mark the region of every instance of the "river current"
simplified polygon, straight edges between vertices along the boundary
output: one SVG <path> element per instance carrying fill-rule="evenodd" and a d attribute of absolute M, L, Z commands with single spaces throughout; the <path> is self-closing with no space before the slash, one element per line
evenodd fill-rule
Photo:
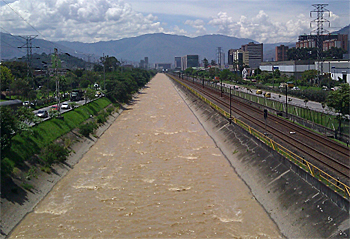
<path fill-rule="evenodd" d="M 190 110 L 173 84 L 164 74 L 158 74 L 136 98 L 134 103 L 128 107 L 75 166 L 52 190 L 38 205 L 33 212 L 27 215 L 11 234 L 11 238 L 168 238 L 179 237 L 202 238 L 277 238 L 282 237 L 277 227 L 251 193 L 246 185 L 237 175 L 221 152 Z"/>

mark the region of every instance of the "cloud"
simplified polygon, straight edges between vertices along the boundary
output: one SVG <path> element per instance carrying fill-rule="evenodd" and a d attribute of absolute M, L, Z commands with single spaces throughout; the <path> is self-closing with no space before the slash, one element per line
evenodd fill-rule
<path fill-rule="evenodd" d="M 196 33 L 194 33 L 198 36 L 199 35 L 203 35 L 207 33 L 207 31 L 205 27 L 205 22 L 202 20 L 199 19 L 195 20 L 187 20 L 186 19 L 185 24 L 191 26 L 196 29 Z"/>
<path fill-rule="evenodd" d="M 164 33 L 168 34 L 181 35 L 187 35 L 187 31 L 183 29 L 182 30 L 179 26 L 175 25 L 172 31 L 168 31 Z"/>
<path fill-rule="evenodd" d="M 18 0 L 8 5 L 1 6 L 0 17 L 6 30 L 14 34 L 37 34 L 31 25 L 40 33 L 40 37 L 43 37 L 48 40 L 65 40 L 74 41 L 93 42 L 103 40 L 119 39 L 132 36 L 149 33 L 163 32 L 164 30 L 161 26 L 156 17 L 151 14 L 145 15 L 135 12 L 130 5 L 121 0 L 49 0 L 45 1 L 39 0 Z M 22 17 L 27 21 L 22 21 Z"/>
<path fill-rule="evenodd" d="M 259 42 L 271 43 L 282 42 L 287 42 L 296 41 L 299 34 L 311 32 L 309 27 L 310 19 L 302 14 L 301 14 L 294 19 L 288 21 L 284 23 L 273 20 L 262 10 L 254 17 L 249 17 L 242 15 L 238 21 L 236 21 L 230 16 L 225 12 L 220 12 L 214 17 L 210 20 L 208 24 L 217 27 L 217 32 L 221 34 L 242 38 L 249 38 L 255 40 Z"/>

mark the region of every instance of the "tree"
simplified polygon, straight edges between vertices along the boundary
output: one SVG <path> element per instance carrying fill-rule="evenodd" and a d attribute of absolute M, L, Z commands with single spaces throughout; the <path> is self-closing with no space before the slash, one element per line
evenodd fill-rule
<path fill-rule="evenodd" d="M 350 108 L 350 89 L 349 84 L 345 83 L 346 84 L 342 84 L 338 90 L 329 93 L 329 94 L 326 100 L 326 102 L 327 106 L 334 109 L 337 114 L 338 112 L 337 118 L 339 123 L 338 130 L 340 134 L 341 132 L 341 122 L 344 116 L 349 114 Z"/>
<path fill-rule="evenodd" d="M 318 74 L 317 70 L 307 70 L 302 73 L 302 84 L 304 85 L 308 83 L 312 83 L 315 79 L 317 79 Z"/>
<path fill-rule="evenodd" d="M 20 62 L 14 61 L 12 62 L 2 62 L 2 64 L 0 65 L 7 67 L 11 72 L 15 79 L 16 78 L 20 78 L 24 79 L 27 75 L 28 69 L 27 64 L 24 62 Z"/>
<path fill-rule="evenodd" d="M 205 58 L 204 58 L 202 62 L 203 62 L 204 68 L 207 68 L 209 64 L 208 60 Z"/>
<path fill-rule="evenodd" d="M 12 142 L 12 138 L 17 134 L 29 130 L 30 128 L 29 124 L 35 122 L 35 116 L 29 108 L 25 107 L 20 107 L 17 111 L 13 111 L 10 107 L 5 106 L 0 108 L 0 112 L 1 116 L 0 118 L 1 122 L 1 159 L 5 158 L 5 153 L 11 146 Z"/>
<path fill-rule="evenodd" d="M 0 65 L 0 81 L 1 91 L 5 91 L 5 90 L 10 88 L 10 86 L 14 79 L 14 77 L 9 69 L 5 66 Z"/>
<path fill-rule="evenodd" d="M 231 73 L 230 70 L 226 69 L 225 69 L 220 72 L 220 76 L 219 76 L 221 80 L 222 80 L 224 81 L 229 79 Z"/>
<path fill-rule="evenodd" d="M 194 68 L 190 67 L 186 69 L 185 68 L 184 74 L 190 76 L 192 75 L 194 70 L 192 69 Z"/>
<path fill-rule="evenodd" d="M 95 91 L 92 89 L 88 88 L 87 90 L 86 88 L 85 95 L 85 100 L 89 99 L 90 100 L 94 98 L 95 98 Z"/>
<path fill-rule="evenodd" d="M 216 61 L 215 60 L 211 60 L 211 63 L 209 63 L 213 66 L 217 65 L 216 64 Z"/>
<path fill-rule="evenodd" d="M 274 70 L 273 71 L 273 77 L 276 78 L 280 78 L 281 74 L 280 70 L 278 69 Z"/>
<path fill-rule="evenodd" d="M 10 88 L 15 94 L 20 95 L 20 98 L 25 99 L 27 98 L 30 91 L 32 91 L 31 87 L 30 87 L 28 82 L 22 79 L 18 79 L 16 80 L 15 80 L 11 83 Z"/>
<path fill-rule="evenodd" d="M 105 67 L 105 71 L 108 72 L 115 71 L 118 66 L 120 65 L 120 61 L 118 59 L 113 56 L 111 57 L 107 55 L 108 56 L 102 57 L 100 59 L 102 63 Z"/>

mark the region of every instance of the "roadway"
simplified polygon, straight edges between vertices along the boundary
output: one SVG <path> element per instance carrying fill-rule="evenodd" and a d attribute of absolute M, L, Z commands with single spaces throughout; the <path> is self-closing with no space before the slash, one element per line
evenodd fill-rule
<path fill-rule="evenodd" d="M 305 104 L 304 100 L 299 98 L 293 97 L 288 95 L 287 97 L 288 101 L 288 104 L 301 107 L 310 109 L 321 112 L 328 113 L 333 113 L 326 105 L 324 109 L 321 103 L 313 101 L 309 101 Z M 255 95 L 255 96 L 264 98 L 263 94 L 270 91 L 265 91 L 264 90 L 262 94 L 255 94 L 256 90 L 250 90 L 246 87 L 242 87 L 238 85 L 223 83 L 223 87 L 229 88 L 230 87 L 236 90 L 249 94 Z M 271 99 L 272 99 L 279 102 L 284 103 L 286 102 L 286 96 L 285 96 L 282 91 L 281 94 L 273 92 L 270 92 L 271 94 Z M 216 84 L 220 86 L 220 82 Z"/>

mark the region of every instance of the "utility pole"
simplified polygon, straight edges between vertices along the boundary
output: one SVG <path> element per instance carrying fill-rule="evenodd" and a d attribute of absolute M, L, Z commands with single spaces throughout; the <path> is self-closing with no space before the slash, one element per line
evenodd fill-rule
<path fill-rule="evenodd" d="M 60 67 L 60 62 L 58 56 L 58 49 L 56 48 L 54 48 L 54 56 L 52 58 L 52 65 L 54 68 L 55 77 L 56 85 L 56 96 L 58 100 L 58 107 L 59 117 L 61 116 L 61 112 L 60 97 L 59 81 L 58 76 L 58 67 Z"/>
<path fill-rule="evenodd" d="M 103 66 L 104 80 L 104 92 L 106 90 L 105 79 L 105 62 L 106 60 L 103 52 Z"/>
<path fill-rule="evenodd" d="M 310 12 L 310 17 L 311 17 L 316 13 L 317 18 L 310 22 L 310 28 L 312 28 L 313 23 L 316 23 L 316 29 L 310 32 L 316 32 L 316 38 L 317 56 L 317 60 L 319 65 L 319 69 L 318 84 L 320 83 L 320 78 L 323 74 L 323 43 L 324 33 L 328 33 L 328 31 L 323 29 L 323 24 L 327 22 L 330 28 L 330 22 L 326 19 L 324 19 L 324 13 L 327 12 L 330 18 L 330 11 L 324 8 L 329 5 L 327 4 L 313 4 L 312 6 L 316 8 L 314 10 Z"/>
<path fill-rule="evenodd" d="M 232 102 L 231 104 L 232 98 L 232 91 L 231 93 L 232 90 L 231 85 L 229 88 L 230 92 L 229 96 L 230 100 L 230 104 L 229 109 L 230 107 L 229 113 L 230 117 L 229 115 L 229 121 L 231 125 L 232 122 L 232 115 L 231 110 Z"/>
<path fill-rule="evenodd" d="M 32 48 L 40 48 L 38 47 L 33 47 L 32 44 L 32 40 L 36 38 L 39 35 L 29 35 L 25 36 L 18 36 L 26 40 L 26 43 L 20 47 L 17 48 L 26 48 L 27 50 L 26 63 L 27 61 L 27 77 L 32 79 L 33 84 L 33 88 L 35 88 L 32 71 Z"/>

